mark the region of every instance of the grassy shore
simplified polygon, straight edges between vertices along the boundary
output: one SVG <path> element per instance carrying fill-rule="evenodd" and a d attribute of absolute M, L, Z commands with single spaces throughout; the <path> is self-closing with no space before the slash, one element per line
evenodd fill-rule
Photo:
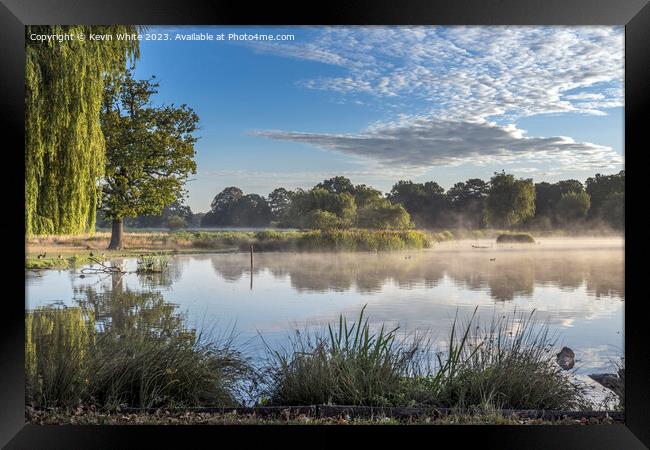
<path fill-rule="evenodd" d="M 187 231 L 165 232 L 126 232 L 124 239 L 125 249 L 117 251 L 106 250 L 110 239 L 110 233 L 102 232 L 83 236 L 48 236 L 28 238 L 26 242 L 27 255 L 26 268 L 33 269 L 42 269 L 53 268 L 64 269 L 90 263 L 91 252 L 95 258 L 106 258 L 156 253 L 192 253 L 249 251 L 252 244 L 256 252 L 265 251 L 374 251 L 429 248 L 437 242 L 454 239 L 454 234 L 449 231 L 429 232 L 418 230 L 379 230 L 351 229 L 323 231 L 319 230 L 297 231 L 268 230 L 255 232 L 247 231 Z"/>
<path fill-rule="evenodd" d="M 91 235 L 32 236 L 26 239 L 27 268 L 40 269 L 53 268 L 64 269 L 88 263 L 90 254 L 99 255 L 104 254 L 106 258 L 155 253 L 203 253 L 249 251 L 252 244 L 256 251 L 374 251 L 429 248 L 440 242 L 464 239 L 497 239 L 501 236 L 509 242 L 534 242 L 534 237 L 561 237 L 574 236 L 567 230 L 544 230 L 521 233 L 506 230 L 492 229 L 469 230 L 465 229 L 443 230 L 379 230 L 357 229 L 323 231 L 319 230 L 308 230 L 296 231 L 277 229 L 263 231 L 225 231 L 211 230 L 191 231 L 187 230 L 173 231 L 157 231 L 127 230 L 124 236 L 124 249 L 117 251 L 106 250 L 110 240 L 110 232 L 101 230 Z M 601 235 L 613 236 L 612 232 Z M 600 235 L 595 231 L 591 235 Z"/>

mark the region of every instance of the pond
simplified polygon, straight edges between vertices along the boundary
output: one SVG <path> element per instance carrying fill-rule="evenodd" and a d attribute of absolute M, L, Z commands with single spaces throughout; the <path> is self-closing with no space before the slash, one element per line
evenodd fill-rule
<path fill-rule="evenodd" d="M 496 244 L 492 241 L 452 241 L 427 250 L 378 253 L 262 253 L 254 254 L 252 270 L 250 255 L 245 253 L 186 255 L 173 256 L 166 275 L 113 274 L 83 275 L 80 268 L 73 270 L 26 271 L 26 309 L 57 303 L 73 305 L 89 292 L 102 293 L 121 291 L 156 292 L 185 315 L 188 323 L 199 329 L 234 330 L 234 339 L 255 358 L 264 353 L 264 341 L 272 347 L 284 346 L 292 330 L 338 322 L 340 313 L 354 319 L 364 305 L 371 324 L 399 325 L 406 332 L 428 332 L 436 344 L 443 345 L 455 315 L 466 321 L 478 305 L 479 320 L 489 321 L 493 316 L 533 312 L 538 321 L 547 323 L 561 344 L 572 348 L 576 355 L 576 371 L 583 374 L 608 371 L 612 363 L 623 355 L 625 282 L 624 271 L 624 240 L 615 238 L 541 238 L 537 244 Z M 135 271 L 136 258 L 124 258 L 110 262 Z"/>

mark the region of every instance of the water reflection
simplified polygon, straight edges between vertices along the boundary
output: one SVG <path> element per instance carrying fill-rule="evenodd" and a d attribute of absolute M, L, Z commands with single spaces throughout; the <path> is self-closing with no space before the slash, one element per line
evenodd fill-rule
<path fill-rule="evenodd" d="M 74 289 L 75 302 L 85 310 L 92 313 L 97 328 L 102 332 L 122 336 L 134 333 L 139 333 L 157 337 L 170 337 L 185 333 L 185 317 L 177 311 L 178 305 L 166 301 L 162 293 L 155 290 L 132 290 L 123 286 L 124 274 L 118 273 L 110 274 L 111 288 L 101 290 L 89 285 Z"/>
<path fill-rule="evenodd" d="M 622 245 L 604 247 L 600 243 L 584 249 L 532 248 L 523 252 L 508 248 L 478 250 L 458 248 L 396 253 L 312 254 L 256 253 L 252 270 L 248 254 L 179 255 L 171 259 L 168 274 L 148 276 L 135 274 L 136 260 L 128 257 L 120 261 L 129 274 L 105 274 L 81 277 L 80 271 L 45 271 L 39 276 L 30 273 L 26 275 L 27 309 L 59 301 L 70 306 L 81 300 L 94 310 L 101 326 L 130 327 L 165 330 L 175 326 L 172 312 L 178 304 L 192 326 L 199 327 L 205 322 L 225 327 L 235 326 L 243 343 L 258 338 L 261 332 L 270 345 L 282 345 L 292 327 L 336 321 L 341 313 L 353 317 L 367 303 L 369 316 L 374 323 L 400 324 L 407 330 L 430 330 L 442 338 L 446 335 L 454 314 L 468 317 L 478 304 L 480 314 L 490 316 L 494 310 L 503 314 L 536 310 L 540 320 L 547 320 L 579 357 L 580 363 L 602 371 L 609 361 L 621 353 L 623 344 L 624 254 Z"/>
<path fill-rule="evenodd" d="M 587 293 L 598 298 L 602 296 L 624 298 L 624 272 L 622 251 L 610 251 L 576 252 L 557 254 L 538 252 L 526 254 L 510 253 L 499 253 L 497 257 L 487 253 L 446 255 L 433 252 L 379 254 L 282 254 L 256 254 L 253 278 L 267 272 L 277 279 L 289 279 L 292 288 L 300 292 L 342 292 L 351 290 L 360 293 L 380 292 L 386 284 L 393 284 L 402 289 L 410 289 L 416 287 L 435 287 L 447 276 L 458 286 L 473 290 L 487 290 L 494 301 L 510 301 L 517 296 L 533 296 L 536 286 L 550 285 L 573 291 L 585 285 Z M 230 282 L 236 282 L 251 275 L 250 260 L 244 255 L 233 254 L 209 257 L 212 265 L 218 277 Z"/>

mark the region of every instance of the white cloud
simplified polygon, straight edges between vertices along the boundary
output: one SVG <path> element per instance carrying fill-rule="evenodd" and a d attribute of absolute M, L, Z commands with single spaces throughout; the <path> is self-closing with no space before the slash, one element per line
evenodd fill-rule
<path fill-rule="evenodd" d="M 456 27 L 365 27 L 361 28 L 331 27 L 315 31 L 314 40 L 306 43 L 269 43 L 255 48 L 264 51 L 337 65 L 347 69 L 344 76 L 304 80 L 299 84 L 312 89 L 330 90 L 344 94 L 358 93 L 388 98 L 406 96 L 431 102 L 433 108 L 448 118 L 464 119 L 506 114 L 518 117 L 538 114 L 562 112 L 602 113 L 603 108 L 622 105 L 624 33 L 621 27 Z M 579 92 L 592 87 L 601 87 L 598 93 Z M 595 103 L 584 104 L 583 100 L 599 100 Z"/>
<path fill-rule="evenodd" d="M 543 114 L 572 113 L 603 115 L 606 109 L 623 105 L 624 38 L 623 27 L 532 27 L 498 26 L 494 27 L 333 27 L 313 29 L 313 39 L 306 43 L 269 43 L 255 47 L 260 51 L 321 62 L 342 68 L 343 75 L 303 80 L 298 84 L 304 88 L 331 91 L 355 102 L 377 99 L 382 107 L 402 113 L 396 120 L 372 124 L 356 134 L 316 133 L 293 131 L 264 130 L 253 132 L 259 136 L 302 143 L 375 161 L 384 167 L 424 167 L 470 163 L 510 162 L 515 158 L 525 158 L 534 163 L 544 161 L 578 170 L 615 168 L 623 159 L 611 148 L 587 142 L 576 142 L 566 137 L 530 137 L 514 124 L 519 118 Z"/>
<path fill-rule="evenodd" d="M 484 121 L 459 121 L 418 118 L 380 125 L 376 124 L 364 132 L 356 134 L 311 133 L 292 131 L 267 130 L 255 131 L 254 135 L 280 140 L 297 142 L 375 161 L 381 166 L 387 168 L 404 168 L 440 166 L 451 166 L 469 162 L 480 165 L 526 160 L 533 162 L 551 162 L 562 165 L 568 165 L 577 170 L 588 170 L 614 167 L 622 162 L 621 157 L 609 147 L 583 142 L 575 142 L 571 137 L 525 137 L 524 132 L 513 125 L 502 126 Z"/>

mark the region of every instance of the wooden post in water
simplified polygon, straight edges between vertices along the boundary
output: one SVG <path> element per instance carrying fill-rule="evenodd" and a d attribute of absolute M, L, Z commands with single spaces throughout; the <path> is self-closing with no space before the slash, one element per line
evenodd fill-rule
<path fill-rule="evenodd" d="M 250 290 L 252 290 L 253 286 L 253 267 L 254 269 L 253 260 L 253 256 L 254 248 L 253 244 L 251 244 L 250 249 Z"/>

